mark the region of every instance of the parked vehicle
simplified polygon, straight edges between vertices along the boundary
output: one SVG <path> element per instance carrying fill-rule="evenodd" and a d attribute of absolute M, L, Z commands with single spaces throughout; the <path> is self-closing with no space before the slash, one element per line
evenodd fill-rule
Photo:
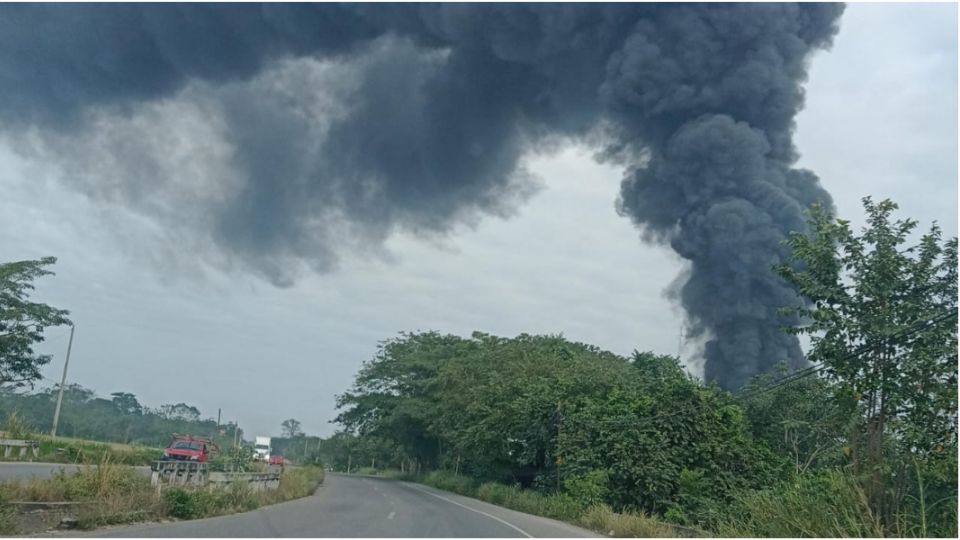
<path fill-rule="evenodd" d="M 283 456 L 279 455 L 272 455 L 269 460 L 269 464 L 272 465 L 277 465 L 281 466 L 285 465 L 285 460 Z"/>
<path fill-rule="evenodd" d="M 163 453 L 163 460 L 195 461 L 202 463 L 209 461 L 211 455 L 220 451 L 215 443 L 208 438 L 185 435 L 174 434 L 173 439 Z"/>
<path fill-rule="evenodd" d="M 254 449 L 255 453 L 255 458 L 259 461 L 268 462 L 272 453 L 271 442 L 271 437 L 256 436 Z"/>

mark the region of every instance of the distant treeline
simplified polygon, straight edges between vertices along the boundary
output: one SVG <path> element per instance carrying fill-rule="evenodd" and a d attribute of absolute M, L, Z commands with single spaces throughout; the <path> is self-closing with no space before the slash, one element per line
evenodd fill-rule
<path fill-rule="evenodd" d="M 169 442 L 173 433 L 212 437 L 222 446 L 230 446 L 236 434 L 237 425 L 231 421 L 218 427 L 216 418 L 203 418 L 200 409 L 184 403 L 166 404 L 154 409 L 141 404 L 133 393 L 113 392 L 109 398 L 97 396 L 94 391 L 72 383 L 64 388 L 64 395 L 57 435 L 109 442 L 132 443 L 161 448 Z M 15 413 L 25 421 L 33 432 L 50 433 L 58 390 L 56 386 L 29 392 L 0 390 L 0 428 L 11 413 Z M 244 436 L 242 428 L 238 436 Z"/>

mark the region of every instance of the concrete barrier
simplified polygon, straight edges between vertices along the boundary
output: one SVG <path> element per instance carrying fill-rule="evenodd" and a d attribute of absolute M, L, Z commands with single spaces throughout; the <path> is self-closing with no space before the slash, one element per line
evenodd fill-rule
<path fill-rule="evenodd" d="M 14 452 L 18 452 L 19 457 L 26 457 L 28 452 L 34 457 L 39 457 L 39 442 L 33 440 L 5 439 L 0 439 L 0 448 L 3 448 L 3 457 L 11 457 Z"/>
<path fill-rule="evenodd" d="M 151 484 L 160 489 L 167 486 L 198 487 L 210 487 L 216 489 L 223 489 L 235 482 L 247 482 L 254 491 L 263 491 L 277 489 L 280 481 L 281 471 L 273 471 L 264 473 L 211 471 L 208 464 L 188 461 L 157 461 L 152 467 Z"/>
<path fill-rule="evenodd" d="M 75 522 L 78 514 L 82 509 L 94 506 L 99 503 L 91 502 L 19 502 L 15 501 L 10 503 L 16 510 L 16 522 L 18 534 L 28 534 L 46 530 L 59 526 L 63 523 Z"/>
<path fill-rule="evenodd" d="M 247 482 L 254 492 L 273 490 L 279 488 L 280 480 L 280 472 L 262 473 L 220 472 L 210 472 L 208 479 L 208 486 L 219 488 L 224 488 L 235 482 Z"/>
<path fill-rule="evenodd" d="M 151 484 L 159 488 L 166 486 L 201 487 L 207 484 L 209 471 L 207 463 L 200 463 L 193 461 L 156 461 L 151 467 Z"/>

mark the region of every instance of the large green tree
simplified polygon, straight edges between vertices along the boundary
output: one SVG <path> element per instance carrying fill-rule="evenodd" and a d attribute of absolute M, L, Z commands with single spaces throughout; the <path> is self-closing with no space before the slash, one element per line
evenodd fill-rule
<path fill-rule="evenodd" d="M 811 209 L 809 234 L 792 234 L 788 241 L 794 258 L 777 269 L 805 301 L 789 309 L 807 323 L 791 330 L 811 337 L 810 360 L 820 365 L 827 378 L 836 384 L 838 403 L 844 403 L 860 420 L 848 434 L 853 466 L 864 475 L 874 509 L 889 523 L 893 522 L 907 487 L 904 482 L 916 462 L 947 455 L 956 461 L 957 419 L 957 238 L 944 241 L 939 227 L 934 225 L 914 243 L 909 242 L 918 222 L 910 219 L 893 219 L 897 205 L 889 200 L 877 202 L 864 198 L 868 224 L 856 235 L 848 221 L 837 219 L 818 206 Z"/>
<path fill-rule="evenodd" d="M 50 362 L 50 355 L 36 354 L 33 347 L 44 340 L 44 331 L 47 327 L 71 324 L 67 317 L 68 311 L 28 300 L 35 287 L 33 282 L 41 277 L 54 274 L 46 268 L 57 261 L 54 257 L 46 257 L 38 260 L 27 260 L 0 264 L 0 386 L 18 388 L 32 385 L 42 378 L 40 368 Z"/>
<path fill-rule="evenodd" d="M 375 357 L 363 365 L 351 390 L 337 397 L 337 406 L 342 409 L 336 420 L 349 432 L 393 441 L 397 446 L 397 455 L 404 457 L 399 466 L 415 468 L 439 466 L 444 454 L 444 439 L 437 429 L 438 415 L 443 414 L 438 405 L 438 379 L 441 369 L 453 359 L 464 357 L 477 347 L 477 342 L 450 335 L 444 335 L 434 332 L 403 333 L 398 337 L 380 343 Z"/>

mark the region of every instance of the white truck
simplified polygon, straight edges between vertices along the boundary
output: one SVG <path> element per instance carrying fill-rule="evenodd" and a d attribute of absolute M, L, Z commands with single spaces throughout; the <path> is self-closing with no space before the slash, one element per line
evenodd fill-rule
<path fill-rule="evenodd" d="M 255 458 L 259 461 L 267 462 L 270 458 L 272 449 L 271 448 L 271 437 L 256 436 L 254 448 L 255 452 Z"/>

